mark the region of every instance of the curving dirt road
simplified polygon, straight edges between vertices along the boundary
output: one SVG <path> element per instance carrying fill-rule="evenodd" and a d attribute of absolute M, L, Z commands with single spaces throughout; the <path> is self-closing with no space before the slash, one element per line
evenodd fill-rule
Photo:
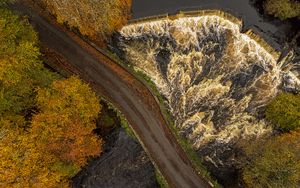
<path fill-rule="evenodd" d="M 212 187 L 196 173 L 186 155 L 168 128 L 161 114 L 160 109 L 154 98 L 146 87 L 133 76 L 104 55 L 100 53 L 72 33 L 57 25 L 52 21 L 43 17 L 28 7 L 19 4 L 12 7 L 21 13 L 29 16 L 31 23 L 39 33 L 41 43 L 57 53 L 61 54 L 69 63 L 60 65 L 62 68 L 77 74 L 84 80 L 90 84 L 98 94 L 102 96 L 114 104 L 125 116 L 129 122 L 144 148 L 164 176 L 171 187 L 189 188 L 190 187 Z"/>

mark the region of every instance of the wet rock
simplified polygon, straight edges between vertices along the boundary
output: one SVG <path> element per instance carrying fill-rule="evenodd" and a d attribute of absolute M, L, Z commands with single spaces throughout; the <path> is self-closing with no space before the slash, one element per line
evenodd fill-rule
<path fill-rule="evenodd" d="M 167 67 L 170 60 L 170 55 L 171 55 L 170 51 L 166 50 L 167 49 L 163 49 L 161 50 L 160 50 L 156 57 L 156 61 L 160 63 L 158 63 L 158 68 L 161 72 L 165 79 L 167 79 Z"/>
<path fill-rule="evenodd" d="M 199 157 L 200 155 L 203 159 L 203 163 L 211 174 L 217 179 L 219 183 L 220 183 L 225 187 L 237 187 L 238 183 L 238 168 L 236 156 L 237 151 L 238 150 L 233 147 L 232 148 L 232 144 L 222 144 L 215 142 L 211 142 L 205 145 L 205 147 L 198 151 Z"/>

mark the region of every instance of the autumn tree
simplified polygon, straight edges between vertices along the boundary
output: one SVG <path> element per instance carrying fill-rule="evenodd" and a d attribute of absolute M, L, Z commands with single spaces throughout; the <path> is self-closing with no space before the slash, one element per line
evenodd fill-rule
<path fill-rule="evenodd" d="M 38 188 L 43 187 L 68 187 L 68 179 L 77 172 L 76 167 L 69 164 L 65 164 L 59 161 L 57 157 L 36 146 L 39 142 L 34 135 L 29 134 L 19 129 L 14 128 L 6 122 L 7 123 L 0 128 L 0 146 L 1 150 L 0 161 L 0 187 L 34 187 Z"/>
<path fill-rule="evenodd" d="M 243 179 L 247 187 L 260 188 L 282 188 L 280 187 L 289 188 L 295 188 L 299 187 L 300 179 L 300 132 L 293 132 L 291 133 L 286 133 L 280 136 L 270 139 L 256 142 L 251 144 L 246 147 L 245 151 L 249 162 L 244 168 L 242 174 Z"/>
<path fill-rule="evenodd" d="M 268 120 L 274 124 L 274 126 L 284 131 L 288 131 L 295 130 L 300 128 L 300 94 L 284 93 L 283 93 L 279 95 L 267 106 L 266 116 L 267 120 Z"/>
<path fill-rule="evenodd" d="M 264 8 L 268 14 L 273 15 L 276 17 L 281 19 L 282 20 L 295 17 L 300 17 L 300 2 L 296 0 L 266 0 L 264 4 Z"/>
<path fill-rule="evenodd" d="M 121 27 L 126 23 L 130 16 L 131 6 L 132 0 L 100 0 L 96 1 L 92 0 L 63 0 L 65 1 L 57 0 L 41 0 L 42 6 L 46 7 L 51 13 L 55 15 L 59 23 L 66 23 L 72 27 L 78 28 L 81 33 L 90 37 L 98 42 L 100 42 L 107 39 L 113 32 Z M 38 3 L 41 1 L 39 0 L 32 0 Z"/>
<path fill-rule="evenodd" d="M 37 98 L 38 112 L 34 115 L 29 128 L 25 131 L 16 126 L 9 120 L 2 120 L 0 130 L 0 146 L 1 150 L 0 161 L 0 187 L 69 187 L 68 180 L 77 173 L 84 164 L 86 164 L 88 157 L 95 156 L 101 152 L 102 141 L 92 132 L 96 127 L 95 121 L 100 110 L 99 101 L 95 95 L 88 86 L 75 77 L 67 79 L 54 81 L 50 88 L 42 88 L 38 90 Z M 25 123 L 20 120 L 18 120 L 20 124 Z"/>
<path fill-rule="evenodd" d="M 46 147 L 44 149 L 58 157 L 62 162 L 75 164 L 78 169 L 85 164 L 88 157 L 98 155 L 101 150 L 100 146 L 102 141 L 92 132 L 96 127 L 96 123 L 95 121 L 100 111 L 100 106 L 99 101 L 95 95 L 88 86 L 75 77 L 68 78 L 70 79 L 54 81 L 50 88 L 38 89 L 37 102 L 39 113 L 33 116 L 31 133 L 34 135 L 39 135 L 41 144 Z"/>

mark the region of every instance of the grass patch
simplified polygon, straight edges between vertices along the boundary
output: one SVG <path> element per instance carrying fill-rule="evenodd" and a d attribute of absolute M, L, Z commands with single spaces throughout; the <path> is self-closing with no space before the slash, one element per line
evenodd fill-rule
<path fill-rule="evenodd" d="M 157 168 L 155 171 L 155 174 L 156 178 L 158 185 L 159 183 L 160 188 L 170 188 L 168 184 L 165 179 L 161 173 Z"/>
<path fill-rule="evenodd" d="M 113 105 L 113 104 L 108 101 L 104 101 L 107 103 L 109 109 L 115 112 L 115 113 L 120 120 L 121 127 L 124 128 L 125 132 L 131 137 L 136 140 L 138 140 L 130 126 L 127 120 L 123 114 L 114 106 Z"/>

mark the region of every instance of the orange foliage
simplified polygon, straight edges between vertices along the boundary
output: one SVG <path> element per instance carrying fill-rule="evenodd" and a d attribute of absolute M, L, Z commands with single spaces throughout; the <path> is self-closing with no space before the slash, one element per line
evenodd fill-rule
<path fill-rule="evenodd" d="M 101 151 L 102 140 L 100 139 L 92 132 L 96 127 L 95 119 L 96 119 L 100 110 L 99 102 L 97 98 L 88 86 L 75 77 L 70 78 L 65 80 L 53 82 L 52 87 L 48 89 L 42 89 L 38 90 L 38 98 L 37 96 L 38 105 L 41 111 L 33 117 L 31 133 L 34 135 L 40 133 L 40 138 L 41 142 L 45 148 L 44 149 L 57 156 L 64 162 L 75 164 L 78 168 L 86 163 L 87 157 L 98 155 Z"/>

